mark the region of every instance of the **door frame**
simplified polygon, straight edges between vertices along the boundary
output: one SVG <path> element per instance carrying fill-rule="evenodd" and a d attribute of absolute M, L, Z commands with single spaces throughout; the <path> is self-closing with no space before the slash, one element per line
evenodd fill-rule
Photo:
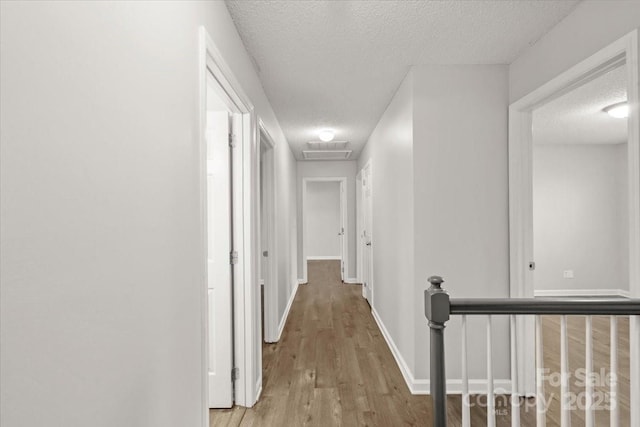
<path fill-rule="evenodd" d="M 263 216 L 262 211 L 260 215 L 259 236 L 265 226 L 268 237 L 267 246 L 268 255 L 265 264 L 267 269 L 263 272 L 264 288 L 264 341 L 274 343 L 278 341 L 278 321 L 277 304 L 278 300 L 277 277 L 277 266 L 275 265 L 276 241 L 275 237 L 276 227 L 275 219 L 277 216 L 275 212 L 276 207 L 275 198 L 275 142 L 265 127 L 263 122 L 259 119 L 260 144 L 264 144 L 267 149 L 263 160 L 260 150 L 259 168 L 265 165 L 264 172 L 265 183 L 262 182 L 262 169 L 258 175 L 259 182 L 258 187 L 261 191 L 265 189 L 264 194 L 262 194 L 265 212 L 266 223 L 262 222 Z M 259 253 L 259 258 L 262 262 L 263 253 Z M 266 248 L 260 248 L 261 251 Z"/>
<path fill-rule="evenodd" d="M 628 122 L 628 161 L 629 245 L 629 289 L 631 297 L 640 298 L 640 124 L 638 72 L 638 30 L 635 30 L 572 67 L 509 106 L 509 187 L 510 265 L 510 297 L 515 298 L 534 297 L 533 273 L 529 268 L 529 262 L 533 262 L 533 233 L 532 126 L 532 113 L 535 108 L 566 93 L 579 85 L 595 78 L 623 62 L 627 65 L 628 102 L 630 107 Z M 520 389 L 523 394 L 531 394 L 535 389 L 534 370 L 526 367 L 535 366 L 533 359 L 535 353 L 533 339 L 524 339 L 517 343 Z M 632 338 L 631 360 L 637 361 L 640 356 L 639 340 L 640 322 L 637 318 L 632 323 L 631 332 L 636 342 Z M 533 324 L 523 320 L 518 323 L 518 336 L 533 337 Z M 636 385 L 632 395 L 640 399 L 640 386 Z M 640 421 L 640 406 L 634 409 L 636 420 Z M 640 367 L 635 366 L 636 374 L 640 376 Z"/>
<path fill-rule="evenodd" d="M 360 170 L 359 173 L 361 186 L 363 185 L 365 176 L 368 177 L 370 189 L 371 204 L 368 208 L 364 202 L 365 192 L 360 189 L 360 204 L 362 208 L 362 215 L 366 215 L 366 210 L 371 209 L 371 213 L 370 218 L 371 222 L 370 226 L 371 238 L 373 239 L 372 233 L 373 225 L 373 184 L 372 159 L 369 159 Z M 369 303 L 372 308 L 374 305 L 374 277 L 373 266 L 374 246 L 370 245 L 370 250 L 369 281 L 365 288 L 364 258 L 362 258 L 362 266 L 363 270 L 360 278 L 362 285 L 362 295 Z M 367 249 L 365 240 L 362 234 L 359 238 L 359 246 L 362 257 L 364 257 L 364 253 Z M 360 232 L 363 232 L 364 226 L 364 217 L 359 217 L 361 224 Z M 370 302 L 367 298 L 367 286 L 370 294 Z"/>
<path fill-rule="evenodd" d="M 362 217 L 363 211 L 363 206 L 362 199 L 363 195 L 362 188 L 362 169 L 356 175 L 356 217 L 356 234 L 357 232 L 356 241 L 356 283 L 363 283 L 363 258 L 362 241 L 363 221 Z M 364 289 L 363 294 L 364 296 Z"/>
<path fill-rule="evenodd" d="M 307 219 L 306 212 L 307 186 L 308 182 L 339 182 L 341 190 L 340 197 L 340 209 L 341 221 L 343 225 L 344 231 L 342 238 L 341 249 L 341 261 L 343 270 L 342 274 L 343 282 L 346 277 L 346 270 L 348 267 L 349 253 L 348 238 L 349 234 L 348 227 L 348 218 L 347 177 L 304 177 L 302 180 L 302 255 L 303 277 L 303 282 L 308 284 L 307 247 Z"/>
<path fill-rule="evenodd" d="M 201 303 L 201 318 L 202 422 L 203 427 L 209 425 L 207 374 L 208 368 L 208 344 L 207 269 L 206 256 L 207 252 L 206 161 L 206 105 L 207 76 L 211 75 L 237 108 L 239 120 L 234 120 L 233 130 L 232 195 L 233 250 L 238 253 L 238 261 L 233 266 L 233 309 L 234 367 L 238 369 L 238 379 L 234 384 L 234 404 L 251 407 L 256 402 L 259 391 L 255 389 L 262 374 L 261 361 L 257 356 L 261 344 L 255 342 L 260 332 L 254 330 L 256 324 L 255 317 L 259 317 L 256 304 L 258 278 L 255 253 L 259 249 L 258 222 L 256 215 L 260 204 L 255 202 L 257 161 L 259 153 L 257 133 L 257 120 L 253 105 L 205 28 L 201 25 L 199 29 L 198 100 L 199 122 L 198 146 L 199 168 L 194 179 L 198 186 L 200 215 L 198 219 L 200 239 L 199 255 L 201 266 L 197 278 Z M 252 369 L 256 362 L 260 369 Z"/>

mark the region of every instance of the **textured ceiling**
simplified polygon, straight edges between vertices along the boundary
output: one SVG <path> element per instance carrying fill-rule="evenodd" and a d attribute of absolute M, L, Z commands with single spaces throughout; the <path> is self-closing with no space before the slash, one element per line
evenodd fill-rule
<path fill-rule="evenodd" d="M 536 109 L 533 113 L 533 129 L 534 143 L 541 144 L 615 144 L 627 141 L 627 120 L 612 117 L 603 111 L 604 107 L 627 100 L 626 79 L 626 67 L 622 66 L 607 73 Z"/>
<path fill-rule="evenodd" d="M 338 140 L 348 140 L 356 158 L 411 65 L 428 64 L 507 64 L 513 61 L 523 49 L 532 44 L 569 13 L 577 4 L 577 0 L 551 1 L 504 0 L 496 1 L 228 1 L 228 8 L 246 47 L 253 59 L 265 90 L 296 157 L 302 159 L 301 151 L 308 141 L 317 139 L 317 132 L 324 128 L 334 129 Z"/>

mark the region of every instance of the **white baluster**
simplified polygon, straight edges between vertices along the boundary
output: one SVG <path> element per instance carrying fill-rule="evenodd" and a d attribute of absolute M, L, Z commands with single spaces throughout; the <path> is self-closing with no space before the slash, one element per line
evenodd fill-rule
<path fill-rule="evenodd" d="M 618 388 L 618 333 L 617 316 L 611 316 L 610 319 L 610 392 L 609 396 L 610 400 L 610 427 L 619 427 Z"/>
<path fill-rule="evenodd" d="M 592 316 L 586 316 L 585 331 L 585 365 L 586 375 L 585 398 L 585 427 L 594 427 L 594 419 L 593 396 L 594 389 L 592 380 L 593 372 L 593 349 L 592 326 Z"/>
<path fill-rule="evenodd" d="M 517 349 L 516 319 L 516 315 L 510 315 L 510 327 L 511 365 L 511 380 L 512 384 L 511 403 L 511 421 L 512 427 L 520 427 L 520 412 L 518 384 L 516 348 Z"/>
<path fill-rule="evenodd" d="M 568 347 L 567 320 L 566 315 L 562 315 L 561 318 L 561 398 L 561 427 L 571 427 L 571 417 L 569 379 Z"/>
<path fill-rule="evenodd" d="M 537 390 L 536 399 L 536 427 L 546 427 L 546 407 L 544 389 L 544 362 L 542 318 L 539 314 L 535 316 L 536 323 L 536 392 Z"/>
<path fill-rule="evenodd" d="M 487 339 L 487 427 L 495 427 L 495 408 L 494 385 L 492 361 L 492 315 L 487 315 L 487 331 L 486 335 Z"/>
<path fill-rule="evenodd" d="M 462 427 L 470 427 L 470 415 L 469 392 L 468 367 L 467 348 L 467 316 L 462 314 L 462 390 Z"/>

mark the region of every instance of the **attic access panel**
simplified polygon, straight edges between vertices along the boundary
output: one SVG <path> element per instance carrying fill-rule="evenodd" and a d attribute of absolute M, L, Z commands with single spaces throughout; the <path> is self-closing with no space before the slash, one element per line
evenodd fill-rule
<path fill-rule="evenodd" d="M 303 150 L 303 156 L 305 160 L 348 160 L 352 153 L 352 150 Z"/>

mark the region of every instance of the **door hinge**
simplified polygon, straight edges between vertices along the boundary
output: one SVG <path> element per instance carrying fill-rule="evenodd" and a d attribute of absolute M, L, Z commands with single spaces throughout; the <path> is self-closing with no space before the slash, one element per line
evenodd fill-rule
<path fill-rule="evenodd" d="M 236 367 L 231 370 L 231 375 L 232 381 L 235 381 L 239 379 L 239 368 Z"/>
<path fill-rule="evenodd" d="M 236 144 L 235 143 L 235 135 L 233 133 L 229 133 L 228 136 L 229 146 L 233 148 Z"/>
<path fill-rule="evenodd" d="M 233 251 L 231 252 L 230 253 L 230 264 L 237 264 L 238 262 L 238 253 L 237 251 Z"/>

